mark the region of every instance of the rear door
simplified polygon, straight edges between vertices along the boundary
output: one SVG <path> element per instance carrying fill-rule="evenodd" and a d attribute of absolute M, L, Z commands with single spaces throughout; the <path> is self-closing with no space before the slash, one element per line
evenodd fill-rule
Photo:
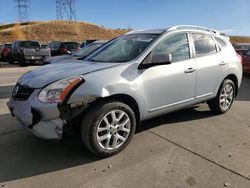
<path fill-rule="evenodd" d="M 225 62 L 224 58 L 223 57 L 223 53 L 217 46 L 213 37 L 209 35 L 201 33 L 191 33 L 194 47 L 195 59 L 197 67 L 197 73 L 196 94 L 196 98 L 206 98 L 212 95 L 217 93 L 218 87 L 219 87 L 227 72 L 228 68 L 228 62 Z"/>

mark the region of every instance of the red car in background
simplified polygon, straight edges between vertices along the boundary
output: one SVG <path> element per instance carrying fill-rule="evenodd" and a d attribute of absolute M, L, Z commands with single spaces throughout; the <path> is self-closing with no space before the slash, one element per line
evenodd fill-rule
<path fill-rule="evenodd" d="M 8 43 L 4 44 L 4 45 L 1 51 L 1 59 L 5 61 L 8 59 L 8 55 L 12 44 L 11 43 Z"/>
<path fill-rule="evenodd" d="M 236 52 L 241 55 L 245 53 L 249 48 L 250 50 L 250 43 L 235 43 L 237 44 L 233 44 L 233 46 Z"/>
<path fill-rule="evenodd" d="M 248 73 L 250 74 L 250 49 L 247 50 L 247 51 L 242 54 L 243 69 L 243 72 Z"/>

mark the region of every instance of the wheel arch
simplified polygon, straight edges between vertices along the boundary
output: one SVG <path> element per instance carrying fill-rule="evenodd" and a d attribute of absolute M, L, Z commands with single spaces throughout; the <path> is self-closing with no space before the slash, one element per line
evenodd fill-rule
<path fill-rule="evenodd" d="M 127 94 L 114 94 L 106 97 L 100 98 L 99 98 L 94 102 L 97 102 L 103 100 L 116 100 L 124 103 L 130 107 L 134 112 L 136 117 L 137 129 L 140 125 L 140 120 L 141 118 L 139 106 L 136 100 L 131 96 Z"/>
<path fill-rule="evenodd" d="M 235 92 L 235 98 L 238 94 L 238 79 L 236 75 L 234 74 L 230 74 L 226 77 L 225 77 L 224 81 L 225 79 L 229 79 L 233 81 L 234 82 L 236 91 Z"/>

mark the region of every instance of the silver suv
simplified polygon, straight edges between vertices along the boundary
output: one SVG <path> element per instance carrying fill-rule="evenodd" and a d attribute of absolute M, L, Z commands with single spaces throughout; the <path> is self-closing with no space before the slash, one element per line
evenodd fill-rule
<path fill-rule="evenodd" d="M 242 77 L 242 66 L 241 61 L 227 37 L 220 35 L 217 31 L 207 28 L 196 26 L 174 26 L 167 29 L 132 31 L 109 42 L 87 57 L 84 61 L 75 59 L 74 62 L 57 65 L 48 65 L 28 72 L 19 79 L 10 99 L 8 105 L 11 112 L 22 124 L 26 128 L 41 137 L 48 139 L 60 139 L 63 133 L 72 128 L 78 130 L 86 147 L 95 154 L 103 157 L 107 157 L 116 154 L 125 148 L 131 140 L 137 127 L 141 121 L 181 109 L 206 101 L 213 113 L 222 114 L 229 110 L 238 91 Z"/>

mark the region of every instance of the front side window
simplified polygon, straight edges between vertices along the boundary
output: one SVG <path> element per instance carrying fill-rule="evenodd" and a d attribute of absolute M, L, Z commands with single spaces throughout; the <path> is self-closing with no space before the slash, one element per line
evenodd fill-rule
<path fill-rule="evenodd" d="M 172 62 L 176 62 L 186 60 L 190 58 L 190 52 L 189 48 L 188 37 L 186 33 L 177 33 L 179 34 L 174 34 L 168 37 L 161 42 L 156 46 L 152 52 L 152 55 L 159 54 L 171 54 L 172 56 Z"/>
<path fill-rule="evenodd" d="M 130 61 L 134 59 L 138 56 L 155 40 L 158 35 L 154 34 L 133 34 L 129 35 L 125 35 L 118 38 L 112 41 L 101 47 L 87 58 L 86 60 L 90 61 L 105 62 L 126 62 Z"/>
<path fill-rule="evenodd" d="M 192 36 L 194 42 L 196 57 L 200 57 L 206 55 L 212 54 L 217 52 L 215 43 L 211 36 L 203 34 L 199 34 L 193 33 Z"/>

